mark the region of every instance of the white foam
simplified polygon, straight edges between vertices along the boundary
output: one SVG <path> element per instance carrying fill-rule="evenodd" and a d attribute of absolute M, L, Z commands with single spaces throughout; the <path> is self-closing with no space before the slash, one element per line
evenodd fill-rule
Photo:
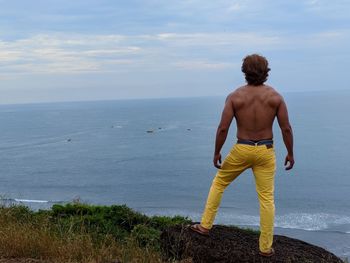
<path fill-rule="evenodd" d="M 286 215 L 276 216 L 275 219 L 275 227 L 308 230 L 312 231 L 319 230 L 325 230 L 331 227 L 338 225 L 346 225 L 350 224 L 350 217 L 341 215 L 322 213 L 316 213 L 312 214 L 308 213 L 291 213 Z M 249 215 L 245 215 L 222 213 L 224 214 L 219 214 L 217 219 L 221 223 L 226 224 L 245 225 L 258 226 L 260 221 L 259 216 Z M 346 232 L 350 234 L 350 231 Z"/>
<path fill-rule="evenodd" d="M 21 202 L 36 203 L 47 203 L 50 201 L 44 200 L 39 200 L 23 199 L 15 199 L 17 198 L 13 199 L 17 202 Z"/>
<path fill-rule="evenodd" d="M 310 214 L 306 213 L 296 213 L 294 214 L 289 214 L 285 216 L 278 217 L 279 221 L 277 221 L 277 225 L 280 225 L 280 227 L 289 228 L 296 228 L 308 230 L 324 230 L 333 226 L 337 225 L 341 225 L 350 224 L 350 216 L 345 216 L 333 214 L 321 213 Z"/>
<path fill-rule="evenodd" d="M 312 231 L 328 230 L 335 229 L 339 232 L 339 227 L 344 230 L 340 232 L 350 234 L 350 216 L 324 213 L 291 213 L 283 215 L 276 215 L 275 220 L 275 227 L 291 229 L 296 229 Z M 234 225 L 249 226 L 254 226 L 258 227 L 260 223 L 260 219 L 259 215 L 249 215 L 236 213 L 232 212 L 222 211 L 219 210 L 214 224 Z M 152 215 L 153 214 L 170 216 L 179 215 L 187 216 L 193 220 L 198 221 L 201 219 L 201 212 L 172 208 L 171 209 L 164 207 L 164 209 L 154 208 L 150 209 L 146 209 L 148 215 Z"/>

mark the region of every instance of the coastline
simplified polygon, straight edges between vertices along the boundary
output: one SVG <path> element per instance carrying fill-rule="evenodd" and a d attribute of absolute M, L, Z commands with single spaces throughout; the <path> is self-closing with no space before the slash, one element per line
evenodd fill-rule
<path fill-rule="evenodd" d="M 350 259 L 350 244 L 350 233 L 345 233 L 341 231 L 326 229 L 328 230 L 309 230 L 296 228 L 280 227 L 275 225 L 275 235 L 284 235 L 293 238 L 299 239 L 304 241 L 321 247 L 333 253 L 343 259 Z M 150 217 L 155 216 L 162 216 L 171 217 L 179 215 L 189 218 L 195 221 L 200 221 L 200 213 L 184 209 L 176 209 L 172 208 L 168 209 L 164 208 L 160 209 L 154 208 L 142 208 L 138 207 L 136 208 L 131 206 L 132 209 L 136 211 L 144 214 Z M 258 216 L 254 216 L 255 224 L 243 224 L 244 218 L 238 221 L 231 217 L 223 216 L 223 211 L 227 210 L 227 208 L 222 208 L 217 217 L 216 223 L 222 225 L 232 225 L 244 228 L 259 230 L 258 221 Z M 25 205 L 34 211 L 37 211 L 41 209 L 50 210 L 54 204 L 58 204 L 63 205 L 71 203 L 69 202 L 61 202 L 57 203 L 53 202 L 44 202 L 41 200 L 35 200 L 39 202 L 13 202 L 15 199 L 8 199 L 6 203 L 3 199 L 1 204 L 12 205 Z M 92 204 L 88 203 L 88 205 L 96 205 Z"/>
<path fill-rule="evenodd" d="M 350 260 L 350 233 L 346 233 L 335 229 L 306 229 L 298 228 L 294 224 L 293 228 L 280 226 L 275 221 L 275 235 L 284 235 L 293 238 L 299 239 L 304 241 L 321 247 L 333 253 L 341 258 Z M 259 230 L 259 215 L 245 215 L 233 216 L 225 212 L 233 209 L 231 208 L 221 208 L 218 213 L 215 224 L 230 226 L 231 225 L 243 228 Z M 141 208 L 136 208 L 137 211 L 144 213 L 149 216 L 155 215 L 164 216 L 173 216 L 179 214 L 190 218 L 196 221 L 200 221 L 201 216 L 200 212 L 191 211 L 188 209 L 169 209 Z M 245 220 L 250 221 L 250 224 L 244 224 Z M 283 226 L 287 224 L 279 224 Z"/>
<path fill-rule="evenodd" d="M 292 229 L 282 228 L 275 228 L 275 234 L 288 236 L 293 238 L 300 239 L 306 242 L 322 247 L 327 250 L 333 253 L 344 260 L 350 260 L 350 234 L 339 232 L 334 231 L 310 230 Z"/>
<path fill-rule="evenodd" d="M 188 226 L 194 222 L 190 218 L 181 216 L 162 216 L 156 215 L 148 216 L 123 205 L 102 206 L 79 203 L 69 203 L 64 205 L 53 205 L 51 209 L 34 211 L 25 206 L 0 206 L 0 222 L 2 234 L 0 242 L 0 253 L 2 262 L 12 262 L 4 259 L 23 259 L 27 262 L 88 262 L 128 262 L 137 258 L 151 262 L 163 262 L 163 254 L 173 250 L 164 250 L 164 247 L 171 246 L 179 247 L 182 243 L 175 243 L 163 236 L 171 233 L 173 229 L 178 229 L 181 237 L 184 230 L 187 242 L 195 244 L 199 239 L 198 233 L 189 230 Z M 229 243 L 235 239 L 236 249 L 228 249 L 235 258 L 243 253 L 247 259 L 243 262 L 251 262 L 259 256 L 258 244 L 259 232 L 252 229 L 243 228 L 236 226 L 215 225 L 209 237 L 205 239 L 205 243 L 216 243 L 220 246 L 221 242 Z M 342 261 L 329 251 L 309 243 L 304 239 L 299 240 L 280 235 L 275 235 L 275 244 L 277 251 L 276 258 L 290 260 L 294 262 L 319 258 L 320 262 L 326 262 L 329 258 L 333 263 Z M 204 249 L 205 245 L 201 242 L 195 246 L 200 250 Z M 216 255 L 220 258 L 227 255 L 223 252 Z M 197 262 L 196 255 L 193 255 L 193 262 Z M 187 259 L 187 256 L 177 258 L 180 260 Z M 173 262 L 174 257 L 168 259 Z"/>

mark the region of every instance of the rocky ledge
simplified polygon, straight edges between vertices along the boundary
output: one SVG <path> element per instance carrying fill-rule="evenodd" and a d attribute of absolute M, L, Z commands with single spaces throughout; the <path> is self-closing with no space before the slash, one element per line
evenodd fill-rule
<path fill-rule="evenodd" d="M 214 226 L 209 236 L 203 236 L 190 230 L 188 226 L 183 226 L 177 225 L 166 229 L 161 235 L 161 248 L 164 254 L 167 259 L 185 260 L 189 260 L 195 263 L 224 263 L 237 262 L 242 263 L 249 262 L 268 262 L 301 263 L 343 263 L 342 260 L 324 249 L 299 240 L 278 235 L 274 235 L 274 242 L 273 246 L 276 252 L 274 256 L 266 258 L 259 255 L 258 244 L 259 233 L 253 231 L 241 229 L 234 227 L 218 226 Z"/>

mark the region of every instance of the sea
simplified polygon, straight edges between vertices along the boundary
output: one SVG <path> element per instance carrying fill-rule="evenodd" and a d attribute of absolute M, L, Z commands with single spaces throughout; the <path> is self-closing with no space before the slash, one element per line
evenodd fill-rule
<path fill-rule="evenodd" d="M 54 204 L 63 204 L 74 201 L 102 205 L 123 204 L 148 215 L 181 215 L 196 221 L 200 220 L 210 186 L 216 171 L 212 163 L 216 131 L 226 97 L 201 97 L 197 98 L 180 98 L 128 100 L 0 105 L 0 200 L 2 204 L 22 204 L 34 209 L 48 209 Z M 282 92 L 288 106 L 295 142 L 295 167 L 290 172 L 283 169 L 286 152 L 277 122 L 273 125 L 277 165 L 275 184 L 276 215 L 275 222 L 275 233 L 303 240 L 322 247 L 343 258 L 350 257 L 350 91 Z M 236 225 L 244 227 L 259 228 L 259 210 L 254 179 L 251 171 L 245 171 L 225 191 L 215 224 Z M 236 128 L 233 121 L 222 152 L 224 157 L 236 141 Z"/>

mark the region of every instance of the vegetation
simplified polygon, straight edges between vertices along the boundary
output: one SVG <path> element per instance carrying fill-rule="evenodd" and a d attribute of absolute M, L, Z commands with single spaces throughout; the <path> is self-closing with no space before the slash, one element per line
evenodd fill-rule
<path fill-rule="evenodd" d="M 63 205 L 55 205 L 49 210 L 33 211 L 24 206 L 0 206 L 0 254 L 2 258 L 29 258 L 45 260 L 52 262 L 138 262 L 162 262 L 160 252 L 160 245 L 159 240 L 161 231 L 169 226 L 177 224 L 187 224 L 191 221 L 186 218 L 178 216 L 172 217 L 155 216 L 149 217 L 143 214 L 136 212 L 124 205 L 99 206 L 75 203 Z"/>
<path fill-rule="evenodd" d="M 62 205 L 55 205 L 49 210 L 33 211 L 24 206 L 0 206 L 0 262 L 8 262 L 3 259 L 17 259 L 9 262 L 35 262 L 21 259 L 35 259 L 41 262 L 70 263 L 76 262 L 93 263 L 120 263 L 135 262 L 150 263 L 163 262 L 160 250 L 160 234 L 167 227 L 180 224 L 190 224 L 190 219 L 178 216 L 172 217 L 156 216 L 150 217 L 132 210 L 125 205 L 97 206 L 77 203 Z M 258 230 L 245 229 L 248 232 L 257 234 Z M 192 262 L 186 260 L 181 262 Z"/>

